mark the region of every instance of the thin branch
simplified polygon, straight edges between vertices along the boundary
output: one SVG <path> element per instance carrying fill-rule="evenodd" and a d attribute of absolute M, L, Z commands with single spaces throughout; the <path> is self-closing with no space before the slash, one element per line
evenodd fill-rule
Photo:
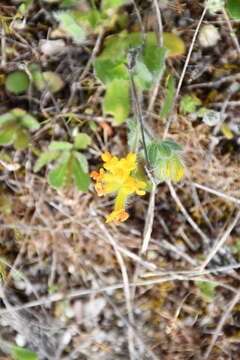
<path fill-rule="evenodd" d="M 207 7 L 205 7 L 202 13 L 201 17 L 199 21 L 192 40 L 187 56 L 181 76 L 179 80 L 175 96 L 171 113 L 167 122 L 164 132 L 164 137 L 165 139 L 168 134 L 168 131 L 170 127 L 172 120 L 172 116 L 173 110 L 175 106 L 176 102 L 180 92 L 187 68 L 189 64 L 190 59 L 195 42 L 200 28 L 202 22 L 206 13 L 207 9 Z"/>
<path fill-rule="evenodd" d="M 54 294 L 49 296 L 43 297 L 38 300 L 32 301 L 23 305 L 13 306 L 10 311 L 17 311 L 46 304 L 46 305 L 63 300 L 67 300 L 79 297 L 96 294 L 104 292 L 109 292 L 124 288 L 124 283 L 119 283 L 99 288 L 75 290 L 67 294 L 59 293 Z M 219 281 L 214 280 L 197 276 L 184 276 L 176 274 L 175 275 L 167 276 L 160 278 L 142 281 L 133 282 L 129 283 L 129 287 L 151 286 L 151 285 L 163 283 L 171 281 L 199 281 L 216 284 L 216 285 L 227 289 L 235 293 L 239 293 L 236 289 L 231 286 Z M 0 316 L 9 312 L 9 309 L 0 310 Z"/>
<path fill-rule="evenodd" d="M 161 14 L 158 2 L 157 0 L 153 0 L 153 3 L 156 13 L 158 28 L 158 33 L 159 37 L 158 38 L 159 46 L 162 47 L 163 45 L 163 28 Z"/>
<path fill-rule="evenodd" d="M 171 195 L 177 204 L 186 219 L 197 233 L 200 235 L 205 245 L 207 245 L 210 243 L 210 239 L 205 235 L 195 222 L 188 213 L 178 196 L 172 184 L 169 181 L 167 182 Z"/>
<path fill-rule="evenodd" d="M 220 197 L 225 198 L 225 199 L 235 203 L 239 205 L 240 205 L 240 199 L 238 199 L 234 197 L 230 196 L 216 190 L 210 188 L 206 186 L 193 182 L 193 185 L 195 185 L 195 187 L 203 190 L 210 193 Z"/>
<path fill-rule="evenodd" d="M 207 360 L 218 338 L 225 323 L 231 312 L 240 299 L 240 289 L 235 295 L 229 304 L 227 308 L 224 312 L 212 337 L 211 342 L 207 349 L 203 359 L 206 360 Z"/>
<path fill-rule="evenodd" d="M 203 263 L 200 267 L 201 270 L 203 270 L 213 258 L 221 247 L 224 244 L 231 232 L 237 224 L 240 218 L 240 211 L 238 211 L 233 221 L 229 226 L 221 238 L 221 239 L 216 241 L 212 249 L 207 257 Z"/>
<path fill-rule="evenodd" d="M 151 237 L 153 226 L 154 216 L 155 202 L 156 188 L 156 184 L 154 179 L 152 176 L 150 171 L 146 168 L 147 174 L 151 181 L 152 187 L 149 200 L 147 214 L 145 219 L 145 223 L 143 235 L 143 241 L 141 250 L 141 254 L 143 254 L 147 251 L 148 247 Z"/>
<path fill-rule="evenodd" d="M 126 302 L 126 307 L 127 309 L 129 322 L 134 325 L 134 318 L 132 304 L 131 295 L 129 287 L 129 282 L 128 275 L 125 263 L 123 258 L 118 248 L 114 238 L 111 236 L 109 232 L 101 221 L 96 217 L 95 216 L 95 221 L 96 221 L 99 227 L 103 232 L 106 238 L 114 249 L 116 257 L 120 267 L 122 275 L 124 287 L 124 291 Z M 135 350 L 133 332 L 131 327 L 128 328 L 128 329 L 128 345 L 130 357 L 130 359 L 134 360 L 136 357 L 136 352 Z"/>
<path fill-rule="evenodd" d="M 222 12 L 227 23 L 230 33 L 231 36 L 234 44 L 237 50 L 238 54 L 239 56 L 240 54 L 240 47 L 237 36 L 236 35 L 232 26 L 231 22 L 227 13 L 224 7 L 222 8 Z"/>
<path fill-rule="evenodd" d="M 128 56 L 128 64 L 126 64 L 128 71 L 129 71 L 130 83 L 131 90 L 134 109 L 135 115 L 137 118 L 140 124 L 141 133 L 144 152 L 145 157 L 147 166 L 150 171 L 151 167 L 147 151 L 147 149 L 144 130 L 144 123 L 142 109 L 138 98 L 137 89 L 134 80 L 133 74 L 136 63 L 136 61 L 138 54 L 139 50 L 140 49 L 136 48 L 134 49 L 129 49 Z"/>

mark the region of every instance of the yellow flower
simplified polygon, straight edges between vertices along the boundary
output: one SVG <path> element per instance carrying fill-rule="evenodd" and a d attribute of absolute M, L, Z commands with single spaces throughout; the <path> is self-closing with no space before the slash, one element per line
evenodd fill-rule
<path fill-rule="evenodd" d="M 127 199 L 128 196 L 135 193 L 138 195 L 144 195 L 145 191 L 141 189 L 146 187 L 146 183 L 141 181 L 136 180 L 131 174 L 132 170 L 136 169 L 137 166 L 136 161 L 136 153 L 129 153 L 126 158 L 119 159 L 115 155 L 113 158 L 109 152 L 102 153 L 102 159 L 104 162 L 103 168 L 100 169 L 99 174 L 95 171 L 91 172 L 91 177 L 96 181 L 95 188 L 99 196 L 102 196 L 111 193 L 117 193 L 115 202 L 114 211 L 110 214 L 106 220 L 107 223 L 113 221 L 117 226 L 121 221 L 125 221 L 129 216 L 129 215 L 125 210 Z"/>

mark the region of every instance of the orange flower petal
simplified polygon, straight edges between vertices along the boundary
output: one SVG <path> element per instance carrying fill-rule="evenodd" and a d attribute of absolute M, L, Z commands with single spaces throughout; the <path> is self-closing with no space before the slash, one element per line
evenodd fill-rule
<path fill-rule="evenodd" d="M 121 210 L 116 210 L 111 213 L 106 220 L 106 223 L 108 223 L 112 221 L 117 225 L 121 222 L 122 222 L 128 219 L 129 215 L 124 209 L 119 209 Z"/>

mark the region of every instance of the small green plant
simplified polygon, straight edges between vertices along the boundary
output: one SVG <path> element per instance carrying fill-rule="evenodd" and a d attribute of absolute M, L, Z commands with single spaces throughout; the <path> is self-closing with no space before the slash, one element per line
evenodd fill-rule
<path fill-rule="evenodd" d="M 180 111 L 185 115 L 190 113 L 194 113 L 197 109 L 201 103 L 200 99 L 198 99 L 194 94 L 192 95 L 186 95 L 181 99 L 180 106 Z"/>
<path fill-rule="evenodd" d="M 90 178 L 88 172 L 88 163 L 86 157 L 80 152 L 78 150 L 86 149 L 91 142 L 90 137 L 86 134 L 80 133 L 75 136 L 73 144 L 68 142 L 62 141 L 57 141 L 50 143 L 48 150 L 40 155 L 35 165 L 34 170 L 36 172 L 40 171 L 42 167 L 52 162 L 56 163 L 55 167 L 48 172 L 48 180 L 51 186 L 55 188 L 65 188 L 69 186 L 73 181 L 79 190 L 83 191 L 87 191 L 90 183 Z"/>
<path fill-rule="evenodd" d="M 106 88 L 106 94 L 103 103 L 103 109 L 105 113 L 113 115 L 113 125 L 119 125 L 126 120 L 129 114 L 130 106 L 129 74 L 126 66 L 128 49 L 131 48 L 136 48 L 141 45 L 142 37 L 141 32 L 129 33 L 125 30 L 118 34 L 111 36 L 104 41 L 104 48 L 102 52 L 95 61 L 94 66 L 97 78 L 103 83 Z M 164 46 L 159 48 L 156 37 L 153 32 L 146 33 L 146 42 L 142 54 L 139 54 L 134 71 L 134 80 L 137 87 L 143 90 L 150 90 L 155 84 L 158 78 L 162 75 L 165 68 L 165 57 L 170 56 L 181 55 L 184 51 L 184 44 L 180 38 L 175 35 L 167 33 L 163 33 Z M 167 82 L 167 97 L 164 108 L 161 114 L 161 118 L 166 118 L 173 101 L 174 85 L 173 77 L 169 76 Z"/>
<path fill-rule="evenodd" d="M 40 125 L 36 119 L 24 110 L 17 108 L 9 112 L 0 116 L 0 145 L 10 145 L 14 144 L 15 149 L 25 149 L 29 145 L 31 138 L 30 133 L 39 129 Z"/>
<path fill-rule="evenodd" d="M 16 71 L 11 73 L 6 77 L 5 84 L 7 90 L 11 92 L 16 94 L 20 94 L 24 92 L 28 89 L 30 82 L 28 76 L 25 72 L 20 71 Z"/>
<path fill-rule="evenodd" d="M 210 301 L 214 298 L 215 294 L 216 283 L 212 282 L 200 281 L 195 281 L 195 285 L 200 289 L 201 293 L 202 296 L 204 300 L 209 301 Z"/>

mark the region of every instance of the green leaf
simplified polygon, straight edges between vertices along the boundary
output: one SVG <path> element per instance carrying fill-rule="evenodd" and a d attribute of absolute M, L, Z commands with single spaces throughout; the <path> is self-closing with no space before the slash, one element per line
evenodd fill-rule
<path fill-rule="evenodd" d="M 74 147 L 78 149 L 86 149 L 91 143 L 91 139 L 87 134 L 83 133 L 79 133 L 75 136 L 74 141 Z"/>
<path fill-rule="evenodd" d="M 173 141 L 168 140 L 164 140 L 163 142 L 162 140 L 162 143 L 168 146 L 173 151 L 183 151 L 183 150 L 182 146 L 181 146 Z"/>
<path fill-rule="evenodd" d="M 107 11 L 106 10 L 118 8 L 120 6 L 130 2 L 130 0 L 102 0 L 102 6 L 101 6 L 103 11 Z"/>
<path fill-rule="evenodd" d="M 201 292 L 204 297 L 208 298 L 208 300 L 212 299 L 215 295 L 215 288 L 217 285 L 213 282 L 195 281 L 194 280 L 195 285 L 201 290 Z"/>
<path fill-rule="evenodd" d="M 170 74 L 167 79 L 167 85 L 166 83 L 167 89 L 167 91 L 163 106 L 160 113 L 160 119 L 165 121 L 173 105 L 174 99 L 175 89 L 175 85 L 173 76 Z"/>
<path fill-rule="evenodd" d="M 45 87 L 47 88 L 53 93 L 60 91 L 65 85 L 62 79 L 59 74 L 56 73 L 51 71 L 45 71 L 47 72 L 43 72 L 43 77 L 46 85 Z"/>
<path fill-rule="evenodd" d="M 130 0 L 102 0 L 102 4 L 101 7 L 103 11 L 106 11 L 107 10 L 116 8 L 122 5 L 130 2 Z"/>
<path fill-rule="evenodd" d="M 29 71 L 30 71 L 32 76 L 33 82 L 36 87 L 39 91 L 44 90 L 46 86 L 46 81 L 44 79 L 43 74 L 39 65 L 35 64 L 31 64 L 29 67 Z"/>
<path fill-rule="evenodd" d="M 4 125 L 9 122 L 11 122 L 15 120 L 15 116 L 11 113 L 13 112 L 10 112 L 6 113 L 2 115 L 0 115 L 0 127 Z"/>
<path fill-rule="evenodd" d="M 48 179 L 51 186 L 58 189 L 59 188 L 64 187 L 64 186 L 67 182 L 68 173 L 69 167 L 69 163 L 67 162 L 63 162 L 58 166 L 50 171 L 49 171 L 48 175 Z"/>
<path fill-rule="evenodd" d="M 7 90 L 13 93 L 18 94 L 25 92 L 28 89 L 29 85 L 29 80 L 28 75 L 24 72 L 19 71 L 15 71 L 8 75 L 5 82 L 5 87 L 6 85 Z"/>
<path fill-rule="evenodd" d="M 172 154 L 171 148 L 166 144 L 163 142 L 158 142 L 157 140 L 153 140 L 147 147 L 148 154 L 149 156 L 149 160 L 152 165 L 155 166 L 158 164 L 158 160 L 162 159 L 163 158 L 169 158 Z"/>
<path fill-rule="evenodd" d="M 147 44 L 145 47 L 143 56 L 144 62 L 150 72 L 155 79 L 160 75 L 163 70 L 165 65 L 165 61 L 166 49 L 162 48 L 157 45 L 153 45 Z"/>
<path fill-rule="evenodd" d="M 177 154 L 173 154 L 171 158 L 164 158 L 158 159 L 156 163 L 155 162 L 154 174 L 157 181 L 160 182 L 168 180 L 171 180 L 176 182 L 180 180 L 184 175 L 185 173 L 185 169 L 178 155 Z"/>
<path fill-rule="evenodd" d="M 75 18 L 73 14 L 69 11 L 64 11 L 56 13 L 57 18 L 60 23 L 60 27 L 70 36 L 71 36 L 76 43 L 82 43 L 85 39 L 85 32 L 83 28 L 77 23 Z"/>
<path fill-rule="evenodd" d="M 74 157 L 78 160 L 82 168 L 85 173 L 88 173 L 89 169 L 88 168 L 88 163 L 86 157 L 81 153 L 77 151 L 73 151 L 73 153 Z"/>
<path fill-rule="evenodd" d="M 125 121 L 129 114 L 130 107 L 129 94 L 129 86 L 127 81 L 123 80 L 114 80 L 113 82 L 109 84 L 107 88 L 106 93 L 103 104 L 103 108 L 105 113 L 108 113 L 114 116 L 113 125 L 119 125 Z"/>
<path fill-rule="evenodd" d="M 17 360 L 38 360 L 38 355 L 35 353 L 27 349 L 20 347 L 17 346 L 6 342 L 6 344 L 10 349 L 12 354 L 15 358 Z"/>
<path fill-rule="evenodd" d="M 115 79 L 127 80 L 129 79 L 129 75 L 126 67 L 123 62 L 125 62 L 123 58 L 118 60 L 112 59 L 99 57 L 99 58 L 95 60 L 95 69 L 96 75 L 99 79 L 101 81 L 105 84 L 109 84 L 111 82 Z"/>
<path fill-rule="evenodd" d="M 79 3 L 79 0 L 64 0 L 60 5 L 60 7 L 69 7 L 73 6 L 78 3 Z"/>
<path fill-rule="evenodd" d="M 226 7 L 229 14 L 233 19 L 239 20 L 240 18 L 240 5 L 238 0 L 228 0 L 227 3 Z"/>
<path fill-rule="evenodd" d="M 150 89 L 153 85 L 154 84 L 153 77 L 151 73 L 143 62 L 139 60 L 138 59 L 135 68 L 134 76 L 135 80 L 137 86 L 143 89 Z"/>
<path fill-rule="evenodd" d="M 24 130 L 22 129 L 18 129 L 17 132 L 16 138 L 14 144 L 15 149 L 20 150 L 27 148 L 27 145 L 28 147 L 30 141 L 30 137 L 28 133 Z"/>
<path fill-rule="evenodd" d="M 51 142 L 48 148 L 49 151 L 57 151 L 70 150 L 74 147 L 73 146 L 71 143 L 63 141 L 55 141 Z"/>
<path fill-rule="evenodd" d="M 32 131 L 35 131 L 39 129 L 40 125 L 36 119 L 32 116 L 26 113 L 26 114 L 23 115 L 21 119 L 21 124 L 25 127 Z"/>
<path fill-rule="evenodd" d="M 199 99 L 194 95 L 186 95 L 181 99 L 180 108 L 182 113 L 185 114 L 192 113 L 196 111 L 196 109 L 201 103 L 200 99 Z"/>
<path fill-rule="evenodd" d="M 129 120 L 127 124 L 128 128 L 128 142 L 129 152 L 137 153 L 140 144 L 141 138 L 141 132 L 140 125 L 137 119 L 135 118 L 130 120 Z"/>
<path fill-rule="evenodd" d="M 16 127 L 14 126 L 10 126 L 12 127 L 2 128 L 0 130 L 0 144 L 3 145 L 11 145 L 14 141 L 16 134 Z"/>
<path fill-rule="evenodd" d="M 182 39 L 178 36 L 174 34 L 170 33 L 163 33 L 163 43 L 164 47 L 168 49 L 167 57 L 178 56 L 183 55 L 185 52 L 185 45 Z"/>
<path fill-rule="evenodd" d="M 34 167 L 34 172 L 38 172 L 41 168 L 50 162 L 56 159 L 60 154 L 60 153 L 56 151 L 57 152 L 51 152 L 47 151 L 43 153 L 42 153 L 37 160 Z"/>
<path fill-rule="evenodd" d="M 84 172 L 79 161 L 75 158 L 74 158 L 72 162 L 72 168 L 74 180 L 76 185 L 79 190 L 83 191 L 87 191 L 90 183 L 90 178 L 88 174 Z"/>

